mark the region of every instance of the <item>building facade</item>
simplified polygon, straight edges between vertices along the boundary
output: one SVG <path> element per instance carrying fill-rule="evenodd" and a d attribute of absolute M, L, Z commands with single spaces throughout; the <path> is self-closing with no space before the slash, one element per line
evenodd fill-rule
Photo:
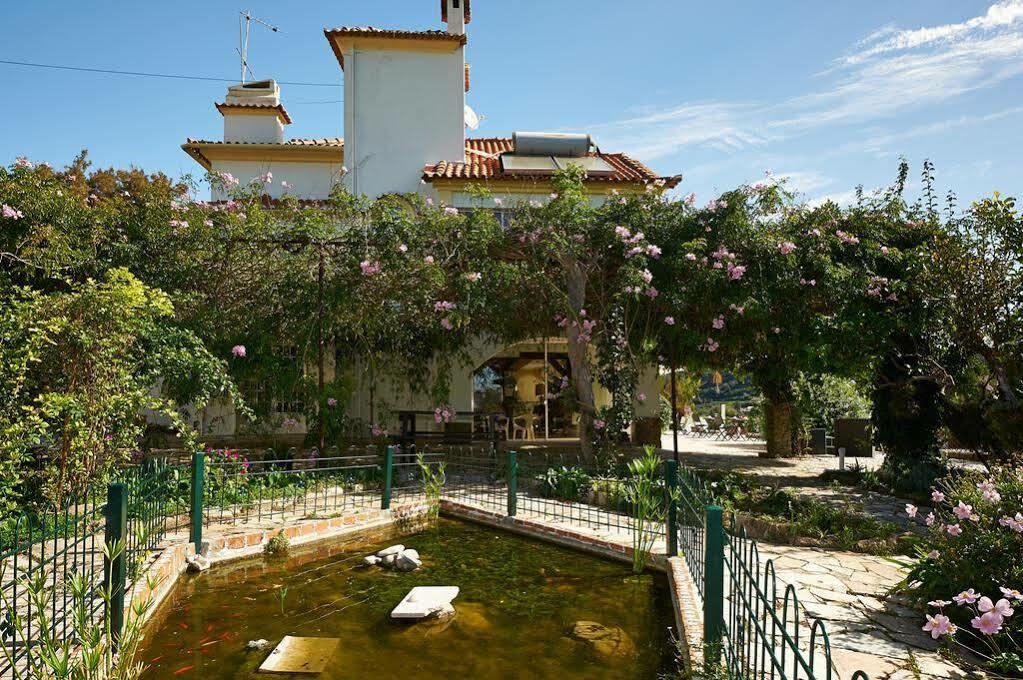
<path fill-rule="evenodd" d="M 230 173 L 244 184 L 271 171 L 274 180 L 265 191 L 270 198 L 279 198 L 285 191 L 306 200 L 326 199 L 338 184 L 353 194 L 374 197 L 391 193 L 419 193 L 442 204 L 459 208 L 492 208 L 505 220 L 504 208 L 523 201 L 548 199 L 551 174 L 573 163 L 586 170 L 585 187 L 596 205 L 613 193 L 635 193 L 674 187 L 678 178 L 662 177 L 625 154 L 600 152 L 588 135 L 516 133 L 509 137 L 471 138 L 465 132 L 477 122 L 465 99 L 472 83 L 465 53 L 472 14 L 471 0 L 440 0 L 443 30 L 397 30 L 366 27 L 325 28 L 324 35 L 344 74 L 343 137 L 288 139 L 285 128 L 293 121 L 282 103 L 279 86 L 271 80 L 234 85 L 216 106 L 224 121 L 223 140 L 189 140 L 181 147 L 209 173 Z M 510 348 L 479 345 L 469 363 L 453 375 L 451 405 L 461 413 L 492 409 L 498 391 L 503 403 L 514 402 L 524 417 L 509 413 L 508 434 L 524 422 L 528 428 L 522 437 L 573 435 L 572 417 L 554 411 L 548 387 L 568 370 L 563 337 L 535 340 Z M 369 374 L 355 358 L 355 393 L 348 413 L 367 422 L 378 420 L 379 403 L 387 404 L 387 412 L 434 409 L 424 395 L 416 395 Z M 658 407 L 657 371 L 643 374 L 640 390 L 651 397 L 640 408 L 639 417 L 655 418 Z M 236 426 L 232 413 L 202 417 L 206 434 L 231 436 Z M 493 198 L 482 200 L 467 191 L 470 185 L 487 186 Z M 211 199 L 227 198 L 215 187 Z M 608 396 L 598 389 L 598 402 L 607 402 Z M 382 426 L 394 431 L 395 422 L 382 422 Z"/>

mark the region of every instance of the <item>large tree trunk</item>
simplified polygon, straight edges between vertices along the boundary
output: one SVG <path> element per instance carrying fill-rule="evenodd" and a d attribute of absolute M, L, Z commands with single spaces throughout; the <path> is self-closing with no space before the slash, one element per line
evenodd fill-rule
<path fill-rule="evenodd" d="M 564 263 L 568 301 L 573 316 L 579 323 L 569 323 L 567 327 L 568 351 L 580 415 L 580 437 L 581 455 L 585 461 L 592 462 L 594 456 L 592 442 L 595 405 L 592 374 L 590 369 L 588 351 L 589 343 L 579 341 L 582 320 L 581 313 L 585 307 L 586 291 L 586 278 L 579 263 L 572 258 Z"/>
<path fill-rule="evenodd" d="M 766 450 L 762 457 L 773 458 L 793 457 L 793 420 L 794 404 L 791 396 L 780 390 L 765 394 L 765 428 Z"/>

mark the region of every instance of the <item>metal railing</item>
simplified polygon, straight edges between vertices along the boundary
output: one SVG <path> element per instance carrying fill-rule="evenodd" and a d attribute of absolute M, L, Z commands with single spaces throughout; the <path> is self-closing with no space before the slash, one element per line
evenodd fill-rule
<path fill-rule="evenodd" d="M 97 484 L 63 503 L 26 510 L 4 524 L 0 536 L 0 646 L 0 678 L 15 678 L 31 666 L 30 656 L 43 639 L 68 643 L 76 640 L 75 620 L 77 612 L 94 622 L 107 615 L 114 635 L 120 635 L 126 594 L 141 573 L 141 567 L 167 535 L 185 524 L 187 507 L 180 496 L 183 471 L 155 460 L 142 466 L 116 471 L 107 485 Z M 104 547 L 115 543 L 124 546 L 111 560 L 106 557 Z M 70 584 L 70 578 L 79 579 L 84 586 L 78 593 Z M 113 594 L 108 607 L 102 595 L 106 592 Z M 40 602 L 45 603 L 45 611 L 39 611 Z"/>
<path fill-rule="evenodd" d="M 668 529 L 677 533 L 678 550 L 690 571 L 702 599 L 704 660 L 708 668 L 724 671 L 729 679 L 740 680 L 838 680 L 825 622 L 807 614 L 801 605 L 794 586 L 780 582 L 773 559 L 761 562 L 759 547 L 741 528 L 738 532 L 725 527 L 724 510 L 716 501 L 710 487 L 692 470 L 683 467 L 677 476 L 680 493 L 676 494 L 678 525 Z M 869 680 L 869 676 L 860 669 L 847 680 Z M 733 516 L 730 527 L 736 526 Z"/>

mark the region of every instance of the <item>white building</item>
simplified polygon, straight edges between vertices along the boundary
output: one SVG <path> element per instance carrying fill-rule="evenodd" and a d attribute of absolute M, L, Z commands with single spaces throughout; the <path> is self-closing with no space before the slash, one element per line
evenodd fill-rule
<path fill-rule="evenodd" d="M 595 149 L 588 135 L 545 135 L 525 132 L 502 138 L 466 138 L 467 119 L 473 117 L 465 102 L 470 86 L 470 69 L 465 59 L 466 29 L 472 18 L 470 0 L 440 0 L 445 30 L 391 30 L 368 27 L 327 29 L 323 32 L 344 73 L 343 138 L 286 139 L 285 128 L 291 121 L 274 80 L 234 85 L 217 108 L 224 118 L 223 141 L 189 140 L 181 147 L 209 172 L 229 172 L 244 184 L 269 171 L 275 179 L 266 192 L 273 199 L 283 194 L 282 180 L 288 182 L 289 192 L 303 199 L 324 199 L 341 181 L 351 193 L 373 197 L 389 193 L 421 193 L 454 207 L 480 207 L 479 198 L 469 198 L 468 184 L 485 185 L 505 206 L 550 193 L 549 176 L 571 162 L 587 169 L 585 184 L 595 203 L 612 193 L 644 192 L 654 182 L 670 189 L 678 179 L 660 177 L 646 166 L 622 153 L 605 153 Z M 543 381 L 564 370 L 564 339 L 549 339 L 512 348 L 479 347 L 476 364 L 468 366 L 452 387 L 452 405 L 460 412 L 481 411 L 480 371 L 497 371 L 506 396 L 512 383 L 517 403 L 543 411 L 543 432 L 571 432 L 570 423 L 561 422 L 560 431 L 552 425 Z M 432 409 L 434 405 L 374 380 L 374 403 L 386 403 L 392 413 L 402 409 Z M 370 419 L 368 376 L 358 373 L 359 387 L 350 409 L 352 416 Z M 656 373 L 652 370 L 640 387 L 649 397 L 640 416 L 655 417 L 658 407 Z M 219 433 L 231 434 L 234 419 L 221 416 Z M 224 199 L 215 189 L 212 199 Z"/>

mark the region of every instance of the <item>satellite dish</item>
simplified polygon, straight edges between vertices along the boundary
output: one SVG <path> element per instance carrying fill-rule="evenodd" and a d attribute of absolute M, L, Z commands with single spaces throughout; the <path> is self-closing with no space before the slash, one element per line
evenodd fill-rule
<path fill-rule="evenodd" d="M 467 128 L 474 131 L 478 129 L 480 125 L 480 117 L 476 113 L 469 105 L 465 105 L 464 110 L 464 121 Z"/>

